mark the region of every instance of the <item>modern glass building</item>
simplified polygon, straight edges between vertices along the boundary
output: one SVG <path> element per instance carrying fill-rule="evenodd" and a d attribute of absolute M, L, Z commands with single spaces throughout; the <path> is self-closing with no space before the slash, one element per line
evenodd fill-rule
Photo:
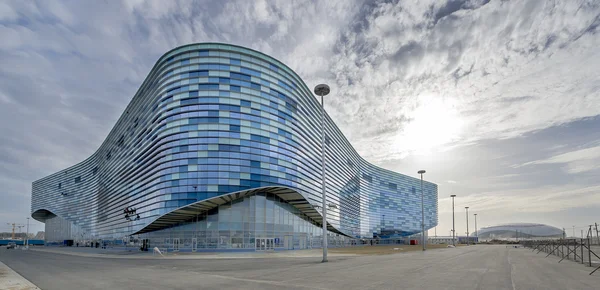
<path fill-rule="evenodd" d="M 296 249 L 320 247 L 322 242 L 321 191 L 321 141 L 320 104 L 299 76 L 278 60 L 253 50 L 228 44 L 203 43 L 182 46 L 168 52 L 159 59 L 100 148 L 85 161 L 34 182 L 32 188 L 32 217 L 46 224 L 46 242 L 103 240 L 119 243 L 126 237 L 150 240 L 150 245 L 170 249 Z M 391 239 L 421 232 L 421 180 L 377 167 L 361 158 L 329 117 L 325 116 L 326 178 L 329 242 L 333 246 L 352 244 L 364 239 Z M 437 226 L 437 185 L 424 181 L 425 229 Z"/>

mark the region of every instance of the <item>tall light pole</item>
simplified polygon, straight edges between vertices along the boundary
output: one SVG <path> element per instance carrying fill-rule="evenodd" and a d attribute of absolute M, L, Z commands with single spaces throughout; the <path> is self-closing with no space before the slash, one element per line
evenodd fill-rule
<path fill-rule="evenodd" d="M 27 217 L 27 226 L 26 241 L 26 248 L 28 248 L 29 232 L 29 217 Z"/>
<path fill-rule="evenodd" d="M 425 237 L 425 233 L 424 214 L 424 200 L 423 181 L 423 174 L 427 172 L 424 170 L 419 170 L 418 173 L 419 174 L 421 175 L 421 195 L 422 223 L 422 234 L 421 232 L 422 238 L 422 250 L 424 251 L 426 250 Z"/>
<path fill-rule="evenodd" d="M 474 244 L 478 242 L 478 234 L 477 221 L 477 213 L 474 214 L 475 222 L 475 236 L 477 239 L 477 241 L 474 242 Z"/>
<path fill-rule="evenodd" d="M 454 247 L 455 245 L 455 213 L 454 204 L 454 200 L 456 196 L 454 193 L 452 196 L 451 194 L 452 202 L 452 214 L 453 220 L 452 218 L 453 224 L 452 222 L 453 227 L 452 230 L 452 243 Z"/>
<path fill-rule="evenodd" d="M 322 224 L 323 234 L 323 256 L 322 263 L 327 262 L 327 221 L 326 214 L 327 216 L 326 193 L 325 168 L 325 114 L 323 98 L 326 95 L 330 93 L 330 89 L 328 85 L 324 84 L 318 84 L 314 89 L 315 94 L 321 97 L 321 127 L 322 131 L 321 142 L 321 154 L 322 160 L 321 164 L 322 170 L 322 212 L 323 220 Z"/>
<path fill-rule="evenodd" d="M 468 211 L 469 207 L 465 207 L 466 211 L 466 225 L 467 229 L 466 234 L 467 245 L 469 245 L 469 233 L 468 223 L 469 219 L 468 218 L 469 214 L 468 216 Z"/>

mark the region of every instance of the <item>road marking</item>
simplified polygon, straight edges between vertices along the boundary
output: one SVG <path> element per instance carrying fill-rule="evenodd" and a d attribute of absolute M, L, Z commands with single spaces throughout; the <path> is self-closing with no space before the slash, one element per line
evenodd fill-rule
<path fill-rule="evenodd" d="M 515 290 L 516 290 L 516 286 L 514 282 L 513 275 L 513 265 L 510 260 L 510 254 L 511 252 L 507 250 L 507 261 L 509 265 L 510 281 L 511 281 L 512 289 Z"/>
<path fill-rule="evenodd" d="M 37 290 L 41 289 L 17 273 L 5 264 L 0 261 L 0 289 L 17 290 Z"/>
<path fill-rule="evenodd" d="M 326 290 L 329 288 L 323 288 L 305 285 L 291 284 L 284 281 L 261 280 L 252 279 L 244 278 L 240 278 L 229 276 L 220 275 L 204 273 L 201 272 L 200 274 L 207 276 L 224 279 L 231 280 L 249 282 L 265 284 L 273 285 L 278 286 L 282 286 L 286 288 L 291 287 L 305 288 L 310 289 Z"/>

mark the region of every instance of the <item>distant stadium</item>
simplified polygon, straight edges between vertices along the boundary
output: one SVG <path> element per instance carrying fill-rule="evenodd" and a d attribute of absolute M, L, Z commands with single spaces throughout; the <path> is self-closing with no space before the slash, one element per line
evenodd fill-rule
<path fill-rule="evenodd" d="M 482 228 L 478 232 L 478 236 L 480 240 L 499 239 L 531 238 L 558 238 L 563 236 L 563 230 L 558 228 L 542 224 L 528 223 L 514 223 Z"/>

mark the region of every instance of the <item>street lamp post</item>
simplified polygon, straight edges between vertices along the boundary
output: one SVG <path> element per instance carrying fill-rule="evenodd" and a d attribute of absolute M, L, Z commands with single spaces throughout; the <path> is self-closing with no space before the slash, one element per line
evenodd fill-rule
<path fill-rule="evenodd" d="M 424 200 L 423 181 L 423 174 L 427 172 L 424 170 L 419 170 L 418 173 L 419 174 L 421 175 L 421 199 L 422 219 L 422 234 L 421 232 L 422 238 L 422 250 L 424 251 L 426 250 L 425 237 L 425 233 L 424 214 Z"/>
<path fill-rule="evenodd" d="M 477 221 L 477 213 L 474 214 L 475 222 L 475 236 L 477 239 L 477 241 L 474 242 L 474 244 L 478 242 L 478 234 Z"/>
<path fill-rule="evenodd" d="M 454 247 L 455 245 L 455 213 L 454 204 L 454 200 L 456 196 L 454 193 L 452 196 L 451 194 L 452 202 L 452 214 L 453 220 L 452 218 L 453 223 L 452 234 L 452 242 Z"/>
<path fill-rule="evenodd" d="M 330 90 L 329 86 L 325 84 L 318 84 L 314 89 L 314 93 L 321 97 L 321 127 L 322 131 L 321 142 L 321 154 L 322 160 L 321 164 L 322 174 L 322 212 L 323 220 L 322 224 L 323 232 L 323 257 L 322 262 L 327 262 L 327 221 L 326 214 L 327 216 L 326 193 L 325 168 L 325 115 L 323 97 L 328 94 L 329 94 Z"/>
<path fill-rule="evenodd" d="M 28 248 L 29 232 L 29 217 L 27 217 L 27 226 L 26 241 L 26 248 Z"/>
<path fill-rule="evenodd" d="M 466 233 L 467 247 L 469 244 L 469 235 L 468 220 L 469 222 L 468 215 L 468 211 L 469 207 L 465 207 L 466 211 L 466 227 L 467 229 Z"/>

